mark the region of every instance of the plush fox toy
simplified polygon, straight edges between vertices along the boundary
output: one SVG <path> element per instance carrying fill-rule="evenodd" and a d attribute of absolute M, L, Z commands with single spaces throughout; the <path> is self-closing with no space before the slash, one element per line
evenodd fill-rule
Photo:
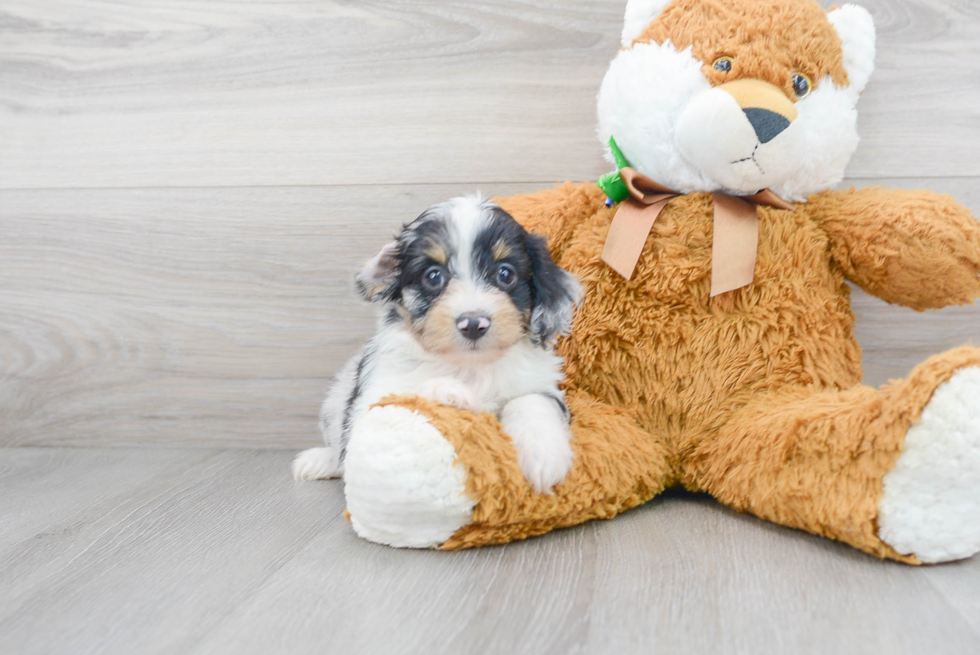
<path fill-rule="evenodd" d="M 880 389 L 861 386 L 861 364 L 846 280 L 890 302 L 920 310 L 970 302 L 980 294 L 980 222 L 951 198 L 927 192 L 876 188 L 833 191 L 857 145 L 855 104 L 873 69 L 875 32 L 869 13 L 851 4 L 827 12 L 813 0 L 629 0 L 621 49 L 609 68 L 598 97 L 599 136 L 617 170 L 601 181 L 499 200 L 528 229 L 547 235 L 555 260 L 581 278 L 586 294 L 571 334 L 556 345 L 565 359 L 575 461 L 569 476 L 548 494 L 535 494 L 524 480 L 516 452 L 494 417 L 438 406 L 415 397 L 388 397 L 353 428 L 346 466 L 346 498 L 353 527 L 361 537 L 390 545 L 454 549 L 519 539 L 596 518 L 609 518 L 674 486 L 710 493 L 722 503 L 774 522 L 839 540 L 876 556 L 914 563 L 965 559 L 980 550 L 980 348 L 963 347 L 931 357 L 902 380 Z"/>

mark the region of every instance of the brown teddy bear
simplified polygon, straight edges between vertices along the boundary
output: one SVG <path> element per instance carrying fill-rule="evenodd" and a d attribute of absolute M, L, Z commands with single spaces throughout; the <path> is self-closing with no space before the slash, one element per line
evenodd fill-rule
<path fill-rule="evenodd" d="M 610 518 L 675 486 L 708 493 L 727 505 L 784 525 L 840 540 L 873 555 L 911 563 L 950 561 L 980 551 L 980 349 L 965 346 L 930 358 L 902 380 L 878 390 L 860 384 L 863 375 L 846 280 L 885 300 L 920 310 L 970 302 L 980 294 L 980 222 L 951 198 L 927 192 L 876 188 L 833 191 L 858 143 L 855 104 L 874 67 L 874 28 L 868 12 L 851 4 L 827 12 L 811 0 L 629 0 L 620 52 L 611 64 L 598 97 L 599 134 L 618 170 L 597 184 L 573 184 L 498 201 L 526 228 L 547 236 L 555 261 L 581 278 L 586 294 L 570 335 L 556 344 L 565 361 L 575 463 L 567 478 L 547 494 L 534 493 L 523 477 L 513 446 L 496 419 L 408 397 L 387 398 L 353 428 L 346 462 L 345 489 L 350 519 L 359 536 L 390 545 L 454 549 L 515 540 L 596 518 Z"/>

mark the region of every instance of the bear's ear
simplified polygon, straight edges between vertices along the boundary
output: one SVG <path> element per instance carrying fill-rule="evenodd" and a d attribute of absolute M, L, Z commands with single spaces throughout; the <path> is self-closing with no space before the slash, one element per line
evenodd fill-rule
<path fill-rule="evenodd" d="M 632 43 L 663 10 L 663 9 L 674 0 L 628 0 L 625 12 L 624 23 L 622 34 L 622 44 L 623 48 L 629 48 Z"/>
<path fill-rule="evenodd" d="M 851 90 L 856 94 L 860 94 L 867 84 L 874 69 L 876 33 L 872 17 L 865 8 L 847 3 L 829 12 L 828 17 L 842 41 L 844 65 L 848 75 Z"/>

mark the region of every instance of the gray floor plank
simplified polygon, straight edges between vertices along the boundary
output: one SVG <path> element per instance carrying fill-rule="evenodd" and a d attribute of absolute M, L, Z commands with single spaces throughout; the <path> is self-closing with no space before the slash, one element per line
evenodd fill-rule
<path fill-rule="evenodd" d="M 980 634 L 980 557 L 974 557 L 966 561 L 954 563 L 946 566 L 934 567 L 922 570 L 923 575 L 943 596 L 946 600 L 973 628 L 976 633 Z"/>
<path fill-rule="evenodd" d="M 657 643 L 657 652 L 714 652 L 721 643 L 726 651 L 744 653 L 966 653 L 980 646 L 980 635 L 923 577 L 922 570 L 872 559 L 842 545 L 799 532 L 788 530 L 723 508 L 709 498 L 698 496 L 655 502 L 620 517 L 601 533 L 598 571 L 587 651 L 602 647 L 610 652 L 629 652 L 641 644 Z"/>
<path fill-rule="evenodd" d="M 837 544 L 731 512 L 703 496 L 669 495 L 610 521 L 597 522 L 508 546 L 453 553 L 388 549 L 357 539 L 339 513 L 343 504 L 340 482 L 294 483 L 288 477 L 289 452 L 134 449 L 0 449 L 0 472 L 35 467 L 39 481 L 61 477 L 48 498 L 40 499 L 35 531 L 0 547 L 0 653 L 433 653 L 754 653 L 972 653 L 980 649 L 980 631 L 975 621 L 980 574 L 977 562 L 923 569 L 879 561 Z M 104 487 L 161 458 L 168 468 L 79 510 L 73 497 L 95 484 L 86 474 L 98 458 Z M 15 506 L 33 517 L 37 490 L 0 476 L 0 512 Z M 55 494 L 64 500 L 64 516 L 55 518 L 50 509 Z M 22 554 L 32 549 L 41 553 L 31 560 Z"/>
<path fill-rule="evenodd" d="M 523 653 L 569 652 L 580 636 L 583 602 L 589 602 L 595 542 L 594 529 L 587 527 L 508 547 L 449 553 L 384 549 L 355 539 L 318 538 L 273 577 L 266 586 L 203 643 L 202 653 L 225 647 L 234 652 L 253 653 L 273 652 L 315 653 L 329 642 L 331 652 L 372 653 L 398 652 Z M 285 624 L 285 629 L 272 633 L 256 627 L 264 620 Z M 343 557 L 343 567 L 334 565 Z"/>
<path fill-rule="evenodd" d="M 0 549 L 32 538 L 36 547 L 46 544 L 48 535 L 55 537 L 54 542 L 62 542 L 61 537 L 73 532 L 96 512 L 113 508 L 124 501 L 133 490 L 160 477 L 166 477 L 191 464 L 209 459 L 214 452 L 203 448 L 196 454 L 177 450 L 167 451 L 158 450 L 146 456 L 125 451 L 93 450 L 25 449 L 3 451 L 0 491 Z M 132 466 L 121 465 L 129 461 L 138 462 Z"/>
<path fill-rule="evenodd" d="M 61 492 L 66 511 L 60 521 L 38 523 L 36 532 L 0 549 L 0 653 L 124 653 L 185 652 L 180 643 L 204 632 L 267 578 L 342 510 L 341 496 L 318 496 L 316 487 L 295 485 L 288 475 L 289 452 L 228 451 L 222 452 L 134 449 L 113 451 L 115 466 L 102 474 L 107 478 L 131 475 L 130 470 L 151 467 L 157 458 L 172 459 L 175 452 L 181 455 L 182 465 L 80 511 L 72 508 L 74 494 L 83 492 L 88 482 L 84 470 L 66 470 Z M 17 503 L 27 512 L 32 511 L 32 491 L 24 489 L 2 503 Z M 68 449 L 54 451 L 70 464 L 81 451 Z M 20 450 L 0 450 L 0 457 L 23 457 Z M 50 451 L 29 450 L 49 459 Z"/>
<path fill-rule="evenodd" d="M 381 3 L 287 2 L 188 3 L 177 0 L 126 2 L 5 0 L 0 10 L 4 36 L 0 48 L 0 188 L 283 185 L 511 181 L 590 180 L 607 171 L 594 135 L 596 91 L 608 64 L 617 51 L 624 3 L 589 0 L 503 0 L 475 3 L 421 3 L 405 0 Z M 980 175 L 980 89 L 963 67 L 980 57 L 980 5 L 966 0 L 863 0 L 878 23 L 878 69 L 860 103 L 862 143 L 849 174 L 868 177 Z"/>

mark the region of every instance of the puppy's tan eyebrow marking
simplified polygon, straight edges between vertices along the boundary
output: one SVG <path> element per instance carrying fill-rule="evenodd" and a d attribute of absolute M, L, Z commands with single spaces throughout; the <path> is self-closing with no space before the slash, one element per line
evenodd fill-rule
<path fill-rule="evenodd" d="M 432 242 L 427 245 L 424 254 L 440 264 L 445 265 L 448 260 L 448 256 L 444 246 L 438 243 Z"/>
<path fill-rule="evenodd" d="M 495 261 L 498 261 L 511 255 L 513 251 L 510 245 L 502 238 L 495 242 L 492 248 L 492 255 Z"/>

